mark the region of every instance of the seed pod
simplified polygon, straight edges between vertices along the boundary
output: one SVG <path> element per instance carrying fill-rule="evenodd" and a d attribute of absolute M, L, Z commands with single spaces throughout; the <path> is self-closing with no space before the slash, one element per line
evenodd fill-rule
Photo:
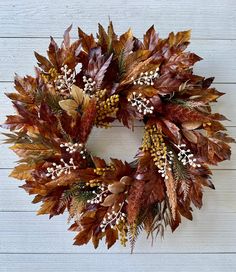
<path fill-rule="evenodd" d="M 125 185 L 124 183 L 119 182 L 115 182 L 112 184 L 108 185 L 108 189 L 111 193 L 116 194 L 118 194 L 124 191 L 126 186 Z"/>
<path fill-rule="evenodd" d="M 182 131 L 184 135 L 188 140 L 189 141 L 195 144 L 197 144 L 198 140 L 198 139 L 195 133 L 191 131 L 187 130 L 182 130 Z"/>
<path fill-rule="evenodd" d="M 110 194 L 112 195 L 108 195 L 104 200 L 102 204 L 101 202 L 101 206 L 108 207 L 113 205 L 116 199 L 116 195 L 114 194 Z"/>
<path fill-rule="evenodd" d="M 182 123 L 182 127 L 188 130 L 193 130 L 199 128 L 202 124 L 202 122 L 200 121 L 187 121 Z"/>
<path fill-rule="evenodd" d="M 127 176 L 123 176 L 120 180 L 120 182 L 126 185 L 130 185 L 132 183 L 133 179 L 131 177 Z"/>

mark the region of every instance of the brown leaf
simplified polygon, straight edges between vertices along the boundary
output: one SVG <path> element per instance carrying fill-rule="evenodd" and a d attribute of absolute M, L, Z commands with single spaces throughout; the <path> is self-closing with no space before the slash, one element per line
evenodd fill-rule
<path fill-rule="evenodd" d="M 92 230 L 87 231 L 89 230 L 85 229 L 83 229 L 85 230 L 80 231 L 78 235 L 77 234 L 75 238 L 74 238 L 75 240 L 74 245 L 83 245 L 88 243 L 92 236 Z"/>
<path fill-rule="evenodd" d="M 149 181 L 145 183 L 143 196 L 142 197 L 142 205 L 144 206 L 148 206 L 154 204 L 158 202 L 162 202 L 164 199 L 165 198 L 164 185 L 163 181 L 160 179 L 160 175 L 159 177 L 156 173 L 154 175 L 153 173 L 153 178 Z"/>
<path fill-rule="evenodd" d="M 44 71 L 48 72 L 50 69 L 51 67 L 52 69 L 52 64 L 50 62 L 47 58 L 41 55 L 36 52 L 34 52 L 35 56 L 38 61 L 38 63 L 37 63 L 39 67 L 41 67 Z"/>
<path fill-rule="evenodd" d="M 69 34 L 72 28 L 72 23 L 65 31 L 63 37 L 63 42 L 62 46 L 66 47 L 64 48 L 69 48 L 70 46 L 70 34 Z"/>
<path fill-rule="evenodd" d="M 17 155 L 21 157 L 34 156 L 39 156 L 43 155 L 46 156 L 53 153 L 53 150 L 50 148 L 42 144 L 38 144 L 18 143 L 10 147 Z"/>
<path fill-rule="evenodd" d="M 107 166 L 105 160 L 95 156 L 92 157 L 92 158 L 96 168 L 105 168 Z"/>
<path fill-rule="evenodd" d="M 107 228 L 105 232 L 106 236 L 106 242 L 108 250 L 112 245 L 114 245 L 114 244 L 118 238 L 118 233 L 117 229 Z"/>
<path fill-rule="evenodd" d="M 81 30 L 81 28 L 78 28 L 79 39 L 80 38 L 82 42 L 82 45 L 83 49 L 86 53 L 90 53 L 89 52 L 92 48 L 96 47 L 96 43 L 94 38 L 92 34 L 90 35 L 88 35 Z"/>
<path fill-rule="evenodd" d="M 154 27 L 154 25 L 152 25 L 147 31 L 144 36 L 143 41 L 144 39 L 144 48 L 149 50 L 151 51 L 155 49 L 158 43 L 158 35 L 155 30 Z"/>
<path fill-rule="evenodd" d="M 170 33 L 168 38 L 168 42 L 170 46 L 170 47 L 174 47 L 176 50 L 180 50 L 182 51 L 186 48 L 189 43 L 189 41 L 191 37 L 191 30 L 187 30 L 189 31 L 185 31 L 179 32 L 175 34 L 172 32 Z"/>
<path fill-rule="evenodd" d="M 165 105 L 165 117 L 170 120 L 174 122 L 181 122 L 179 123 L 194 121 L 206 122 L 212 119 L 211 118 L 211 117 L 198 111 L 197 110 L 188 108 L 178 104 L 170 103 Z"/>

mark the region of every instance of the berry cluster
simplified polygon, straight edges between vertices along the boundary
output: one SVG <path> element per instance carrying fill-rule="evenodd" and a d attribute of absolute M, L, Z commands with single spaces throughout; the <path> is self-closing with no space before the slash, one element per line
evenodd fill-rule
<path fill-rule="evenodd" d="M 155 71 L 145 72 L 140 73 L 140 76 L 136 79 L 132 78 L 133 80 L 133 84 L 136 85 L 154 85 L 154 79 L 158 77 L 159 76 L 158 72 L 159 68 L 155 68 L 157 69 Z"/>
<path fill-rule="evenodd" d="M 65 65 L 61 67 L 61 69 L 62 75 L 59 75 L 55 81 L 54 79 L 55 85 L 56 83 L 56 88 L 63 94 L 71 91 L 72 86 L 75 82 L 75 72 L 73 70 L 69 69 L 68 70 L 68 65 Z"/>
<path fill-rule="evenodd" d="M 62 175 L 63 174 L 67 175 L 71 173 L 71 169 L 75 169 L 74 170 L 78 167 L 74 164 L 73 158 L 70 158 L 69 163 L 66 163 L 61 157 L 60 161 L 63 163 L 61 164 L 52 163 L 53 167 L 48 167 L 47 170 L 46 176 L 51 178 L 53 180 Z"/>
<path fill-rule="evenodd" d="M 69 143 L 64 143 L 60 144 L 61 149 L 62 148 L 66 148 L 66 152 L 70 153 L 71 154 L 76 152 L 79 151 L 83 159 L 86 159 L 86 155 L 85 155 L 87 150 L 86 149 L 82 143 L 75 143 L 67 142 Z"/>
<path fill-rule="evenodd" d="M 148 114 L 152 114 L 154 109 L 154 107 L 150 105 L 150 101 L 147 98 L 143 97 L 141 93 L 137 94 L 136 92 L 132 92 L 131 98 L 130 96 L 128 99 L 132 106 L 137 108 L 138 112 L 143 114 L 144 115 Z"/>
<path fill-rule="evenodd" d="M 91 192 L 96 195 L 95 196 L 95 197 L 91 199 L 87 200 L 87 203 L 93 204 L 97 204 L 102 202 L 104 197 L 106 197 L 108 192 L 107 188 L 104 184 L 100 184 L 102 185 L 98 186 L 98 189 L 100 193 L 97 193 L 95 190 Z"/>
<path fill-rule="evenodd" d="M 89 95 L 91 98 L 94 94 L 94 91 L 96 83 L 92 78 L 88 78 L 85 76 L 83 76 L 83 82 L 85 83 L 84 88 L 85 89 L 83 89 L 85 93 Z"/>
<path fill-rule="evenodd" d="M 182 162 L 183 165 L 187 165 L 188 164 L 193 167 L 195 168 L 197 167 L 201 167 L 201 165 L 195 162 L 198 160 L 196 158 L 192 158 L 195 156 L 191 153 L 191 151 L 190 149 L 186 149 L 186 144 L 181 144 L 179 145 L 175 145 L 178 149 L 179 151 L 178 156 L 178 160 Z"/>

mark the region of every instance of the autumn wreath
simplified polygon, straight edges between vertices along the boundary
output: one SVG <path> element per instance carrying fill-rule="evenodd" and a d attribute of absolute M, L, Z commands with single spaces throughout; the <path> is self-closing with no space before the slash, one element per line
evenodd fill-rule
<path fill-rule="evenodd" d="M 7 93 L 17 111 L 17 115 L 8 116 L 3 128 L 11 129 L 12 133 L 5 133 L 7 143 L 13 143 L 12 149 L 20 158 L 19 165 L 12 171 L 11 176 L 26 181 L 22 187 L 30 194 L 36 194 L 33 203 L 44 202 L 37 214 L 48 214 L 52 217 L 68 210 L 70 219 L 74 222 L 69 229 L 78 232 L 75 238 L 75 245 L 87 244 L 91 239 L 96 249 L 100 241 L 104 236 L 109 249 L 117 240 L 124 246 L 129 239 L 133 249 L 138 234 L 143 228 L 150 237 L 155 233 L 163 234 L 165 227 L 169 225 L 173 232 L 178 227 L 182 216 L 192 220 L 192 204 L 198 208 L 202 207 L 202 186 L 214 187 L 210 179 L 211 173 L 207 165 L 213 165 L 230 158 L 230 148 L 228 144 L 235 141 L 222 131 L 226 129 L 220 122 L 226 118 L 218 113 L 212 113 L 210 104 L 223 94 L 210 86 L 214 78 L 206 78 L 193 74 L 192 66 L 202 58 L 193 53 L 185 51 L 190 39 L 190 31 L 169 34 L 168 39 L 160 39 L 153 26 L 144 34 L 143 41 L 135 37 L 130 30 L 118 37 L 111 22 L 106 32 L 100 24 L 96 40 L 92 35 L 87 35 L 79 28 L 79 38 L 71 44 L 69 34 L 71 27 L 66 30 L 60 48 L 52 37 L 47 53 L 48 59 L 35 52 L 38 64 L 35 77 L 27 76 L 23 78 L 16 76 L 15 81 L 16 93 Z M 114 120 L 118 120 L 131 129 L 137 119 L 143 121 L 145 128 L 143 140 L 133 162 L 128 163 L 112 158 L 109 163 L 101 158 L 92 155 L 85 146 L 93 126 L 107 128 Z"/>

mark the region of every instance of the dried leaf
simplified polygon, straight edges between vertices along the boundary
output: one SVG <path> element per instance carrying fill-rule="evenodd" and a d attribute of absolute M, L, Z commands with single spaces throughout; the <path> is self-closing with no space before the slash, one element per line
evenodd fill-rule
<path fill-rule="evenodd" d="M 63 100 L 59 101 L 59 104 L 62 109 L 66 111 L 68 115 L 72 116 L 73 118 L 77 118 L 76 117 L 78 113 L 77 109 L 78 107 L 78 105 L 76 101 L 71 99 L 65 99 L 67 100 Z"/>
<path fill-rule="evenodd" d="M 14 168 L 9 176 L 12 177 L 13 177 L 20 180 L 30 179 L 32 178 L 31 173 L 35 167 L 35 165 L 23 164 L 21 164 L 19 165 Z"/>

